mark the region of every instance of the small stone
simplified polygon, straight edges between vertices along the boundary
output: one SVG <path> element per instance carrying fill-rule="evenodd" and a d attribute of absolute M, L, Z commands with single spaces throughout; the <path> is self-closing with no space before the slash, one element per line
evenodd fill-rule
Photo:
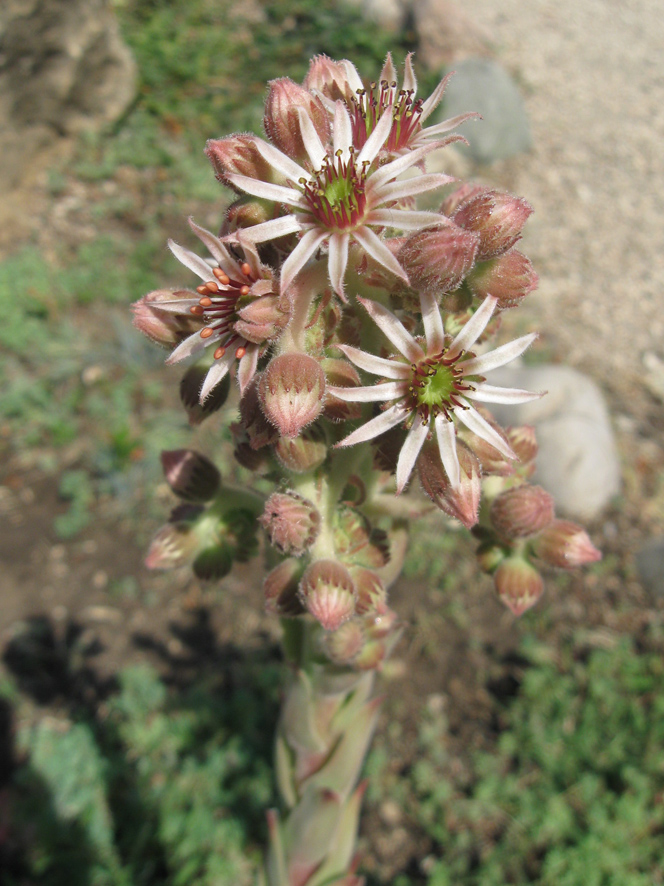
<path fill-rule="evenodd" d="M 664 361 L 656 354 L 652 352 L 646 352 L 641 359 L 646 372 L 644 375 L 644 382 L 651 394 L 661 401 L 664 401 Z"/>
<path fill-rule="evenodd" d="M 664 536 L 650 538 L 635 555 L 636 566 L 639 578 L 645 589 L 653 596 L 664 596 Z"/>
<path fill-rule="evenodd" d="M 511 76 L 497 63 L 489 59 L 472 57 L 459 62 L 445 94 L 439 119 L 441 120 L 469 111 L 478 111 L 483 120 L 471 120 L 459 127 L 458 131 L 468 139 L 469 146 L 458 145 L 458 150 L 468 153 L 476 163 L 489 164 L 529 150 L 532 145 L 529 122 L 522 98 Z"/>
<path fill-rule="evenodd" d="M 491 384 L 549 392 L 539 400 L 513 406 L 491 404 L 491 412 L 502 426 L 527 424 L 535 426 L 539 448 L 533 482 L 541 484 L 554 498 L 557 508 L 567 516 L 587 520 L 596 516 L 621 489 L 620 467 L 615 440 L 605 399 L 595 382 L 573 368 L 553 365 L 541 365 L 536 367 L 504 368 L 492 372 Z"/>

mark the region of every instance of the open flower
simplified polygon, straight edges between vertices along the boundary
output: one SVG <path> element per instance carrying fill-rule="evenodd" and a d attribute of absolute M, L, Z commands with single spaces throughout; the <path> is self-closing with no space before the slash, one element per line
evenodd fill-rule
<path fill-rule="evenodd" d="M 179 293 L 177 298 L 161 300 L 150 307 L 161 312 L 198 318 L 203 326 L 186 338 L 173 350 L 166 362 L 172 364 L 201 353 L 210 345 L 215 345 L 212 364 L 203 381 L 200 397 L 202 403 L 227 374 L 235 360 L 239 361 L 238 379 L 242 393 L 255 374 L 259 354 L 264 343 L 276 337 L 287 323 L 289 316 L 285 300 L 278 296 L 269 271 L 261 265 L 254 248 L 240 240 L 244 248 L 245 262 L 236 260 L 219 238 L 190 220 L 190 226 L 209 251 L 212 260 L 203 259 L 193 252 L 169 240 L 168 244 L 175 257 L 203 281 L 194 292 Z"/>
<path fill-rule="evenodd" d="M 440 103 L 453 72 L 444 77 L 430 96 L 425 100 L 416 98 L 417 82 L 412 63 L 413 53 L 409 53 L 405 58 L 403 84 L 399 90 L 396 70 L 389 52 L 378 82 L 371 83 L 369 89 L 365 89 L 357 72 L 351 62 L 344 62 L 351 86 L 352 96 L 346 103 L 352 120 L 353 142 L 358 148 L 363 146 L 387 108 L 392 112 L 392 124 L 382 149 L 385 154 L 398 155 L 430 143 L 432 139 L 440 143 L 441 136 L 445 135 L 467 120 L 479 117 L 478 112 L 468 112 L 427 127 L 422 126 Z"/>
<path fill-rule="evenodd" d="M 487 297 L 472 317 L 450 342 L 444 331 L 441 315 L 433 294 L 421 293 L 420 298 L 426 341 L 417 340 L 388 309 L 371 300 L 359 299 L 371 317 L 401 355 L 386 359 L 347 345 L 337 345 L 357 367 L 389 380 L 371 386 L 350 388 L 329 386 L 328 392 L 343 400 L 359 402 L 384 402 L 390 406 L 341 441 L 337 446 L 347 446 L 370 440 L 403 422 L 409 430 L 399 456 L 396 474 L 397 493 L 401 492 L 407 483 L 426 438 L 431 433 L 435 433 L 443 466 L 453 487 L 458 487 L 460 482 L 459 460 L 457 455 L 455 422 L 459 421 L 475 434 L 493 446 L 506 458 L 513 459 L 517 457 L 506 440 L 473 406 L 473 401 L 488 403 L 519 403 L 538 398 L 540 394 L 523 390 L 497 387 L 486 383 L 483 373 L 504 365 L 523 353 L 536 338 L 536 334 L 525 335 L 478 357 L 469 350 L 481 336 L 493 314 L 498 300 Z"/>
<path fill-rule="evenodd" d="M 355 243 L 384 268 L 407 282 L 407 274 L 377 232 L 386 227 L 409 231 L 450 222 L 446 217 L 438 213 L 397 208 L 399 202 L 437 188 L 453 180 L 445 174 L 426 174 L 404 181 L 395 181 L 399 175 L 422 161 L 428 152 L 442 143 L 426 144 L 381 166 L 375 162 L 390 135 L 393 124 L 393 109 L 388 105 L 360 149 L 354 144 L 352 120 L 343 101 L 335 102 L 331 144 L 323 145 L 312 120 L 302 107 L 298 108 L 301 136 L 309 162 L 304 167 L 266 141 L 256 138 L 255 145 L 261 156 L 287 184 L 278 184 L 249 176 L 230 173 L 224 176 L 232 186 L 253 196 L 282 204 L 289 208 L 289 214 L 243 229 L 243 237 L 255 244 L 295 233 L 301 234 L 299 243 L 283 264 L 281 271 L 281 291 L 286 292 L 293 280 L 312 256 L 323 246 L 327 246 L 329 279 L 335 291 L 344 298 L 343 284 L 351 243 Z M 455 140 L 461 136 L 450 136 L 445 142 Z"/>

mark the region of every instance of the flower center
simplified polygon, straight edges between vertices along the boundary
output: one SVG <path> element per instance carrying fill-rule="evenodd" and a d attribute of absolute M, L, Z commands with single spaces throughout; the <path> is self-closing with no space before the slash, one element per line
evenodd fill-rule
<path fill-rule="evenodd" d="M 245 262 L 240 266 L 240 270 L 246 281 L 237 281 L 232 279 L 219 267 L 212 268 L 212 274 L 216 278 L 198 286 L 196 291 L 202 296 L 198 304 L 189 309 L 192 314 L 205 317 L 207 323 L 200 333 L 201 338 L 206 339 L 214 335 L 222 341 L 213 354 L 214 359 L 221 359 L 230 345 L 237 344 L 235 358 L 240 359 L 245 355 L 247 342 L 234 333 L 232 326 L 237 318 L 236 311 L 239 299 L 249 294 L 251 283 L 255 282 L 250 265 Z"/>
<path fill-rule="evenodd" d="M 472 356 L 464 353 L 453 358 L 446 357 L 446 349 L 412 366 L 412 378 L 409 387 L 409 400 L 408 407 L 410 411 L 416 411 L 427 424 L 432 417 L 442 414 L 448 421 L 452 421 L 452 409 L 457 408 L 469 408 L 463 399 L 466 392 L 475 390 L 475 386 L 464 379 L 463 364 L 459 358 Z"/>
<path fill-rule="evenodd" d="M 365 162 L 360 167 L 355 163 L 354 149 L 351 145 L 349 161 L 343 161 L 343 151 L 338 150 L 334 158 L 326 157 L 320 170 L 314 174 L 313 180 L 300 179 L 305 198 L 312 213 L 321 224 L 329 229 L 338 231 L 352 230 L 362 224 L 366 211 L 365 183 L 369 164 Z"/>
<path fill-rule="evenodd" d="M 397 90 L 397 83 L 384 80 L 379 84 L 371 83 L 369 90 L 360 89 L 352 99 L 349 109 L 352 125 L 353 143 L 357 148 L 361 149 L 386 109 L 392 106 L 393 120 L 392 128 L 384 146 L 390 152 L 396 152 L 406 147 L 412 138 L 421 127 L 420 122 L 423 103 L 421 99 L 415 99 L 413 90 Z"/>

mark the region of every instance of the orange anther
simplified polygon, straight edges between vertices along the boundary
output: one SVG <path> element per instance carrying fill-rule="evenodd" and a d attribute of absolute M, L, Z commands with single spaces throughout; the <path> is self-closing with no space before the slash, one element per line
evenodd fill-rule
<path fill-rule="evenodd" d="M 246 347 L 242 346 L 236 349 L 235 355 L 237 359 L 240 359 L 245 356 L 246 352 Z"/>
<path fill-rule="evenodd" d="M 226 349 L 225 347 L 221 346 L 214 351 L 213 357 L 215 359 L 219 359 L 224 356 Z"/>
<path fill-rule="evenodd" d="M 226 273 L 220 268 L 216 267 L 217 268 L 213 268 L 213 274 L 222 285 L 228 285 L 230 280 Z"/>
<path fill-rule="evenodd" d="M 244 296 L 248 295 L 250 291 L 250 287 L 246 285 L 243 285 L 240 289 L 240 295 Z"/>
<path fill-rule="evenodd" d="M 212 305 L 212 301 L 208 296 L 204 296 L 204 297 L 200 299 L 199 304 L 204 307 L 208 307 Z"/>
<path fill-rule="evenodd" d="M 214 331 L 215 330 L 211 327 L 205 327 L 200 333 L 201 338 L 205 339 L 208 338 L 213 335 Z"/>
<path fill-rule="evenodd" d="M 244 275 L 248 277 L 252 276 L 251 275 L 251 266 L 246 262 L 244 262 L 241 266 L 241 270 Z"/>

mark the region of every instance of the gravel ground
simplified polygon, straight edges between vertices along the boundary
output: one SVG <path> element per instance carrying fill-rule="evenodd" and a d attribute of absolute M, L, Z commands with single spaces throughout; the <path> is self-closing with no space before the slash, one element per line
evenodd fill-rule
<path fill-rule="evenodd" d="M 519 79 L 533 130 L 533 152 L 506 163 L 511 189 L 527 198 L 537 210 L 528 225 L 523 247 L 542 277 L 533 305 L 558 357 L 586 371 L 617 394 L 643 388 L 644 364 L 651 367 L 664 357 L 664 149 L 664 18 L 660 0 L 469 0 L 464 0 L 463 10 L 492 36 L 498 60 Z"/>

